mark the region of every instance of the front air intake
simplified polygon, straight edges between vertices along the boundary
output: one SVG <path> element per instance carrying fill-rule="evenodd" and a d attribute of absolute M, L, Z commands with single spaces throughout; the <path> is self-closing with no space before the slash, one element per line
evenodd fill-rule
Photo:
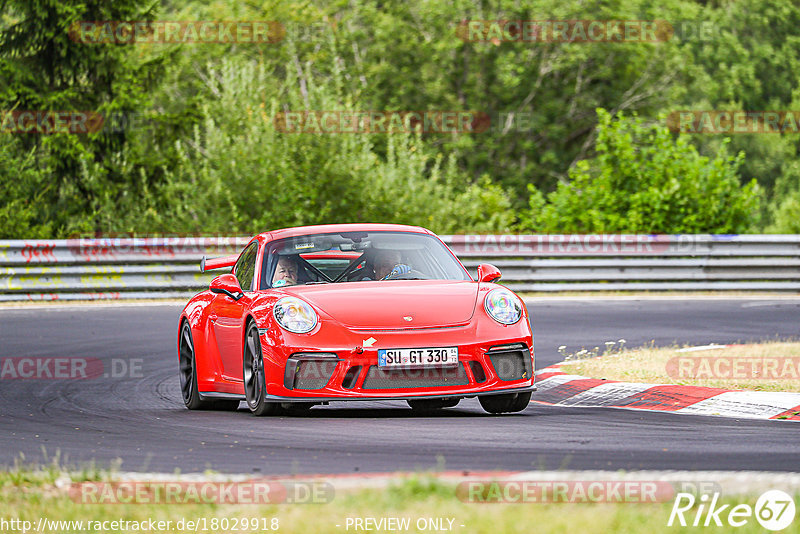
<path fill-rule="evenodd" d="M 485 355 L 489 358 L 496 373 L 500 380 L 508 381 L 526 380 L 532 378 L 532 368 L 530 352 L 528 348 L 523 345 L 509 346 L 490 349 Z"/>
<path fill-rule="evenodd" d="M 358 381 L 358 378 L 361 372 L 362 366 L 351 366 L 346 373 L 343 379 L 342 384 L 343 389 L 353 389 Z"/>
<path fill-rule="evenodd" d="M 316 390 L 324 388 L 330 380 L 334 372 L 339 361 L 335 354 L 296 354 L 288 359 L 285 372 L 284 384 L 287 389 Z"/>
<path fill-rule="evenodd" d="M 454 368 L 435 368 L 383 370 L 376 366 L 371 366 L 367 372 L 362 388 L 366 390 L 419 388 L 430 387 L 441 387 L 461 385 L 468 385 L 469 381 L 464 366 L 460 364 Z"/>
<path fill-rule="evenodd" d="M 486 381 L 486 376 L 483 367 L 480 362 L 473 360 L 468 362 L 469 365 L 476 383 L 482 383 Z"/>

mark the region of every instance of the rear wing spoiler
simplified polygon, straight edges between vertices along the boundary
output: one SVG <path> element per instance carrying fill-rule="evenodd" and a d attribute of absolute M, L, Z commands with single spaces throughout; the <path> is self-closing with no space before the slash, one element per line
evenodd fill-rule
<path fill-rule="evenodd" d="M 229 267 L 233 267 L 238 259 L 239 255 L 233 255 L 217 258 L 207 258 L 204 255 L 201 260 L 200 267 L 201 272 Z"/>

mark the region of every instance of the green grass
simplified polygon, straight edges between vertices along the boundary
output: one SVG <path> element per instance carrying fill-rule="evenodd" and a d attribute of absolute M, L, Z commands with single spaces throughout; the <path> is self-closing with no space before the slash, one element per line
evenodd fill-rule
<path fill-rule="evenodd" d="M 417 532 L 415 525 L 418 520 L 428 518 L 453 518 L 453 532 L 474 533 L 590 533 L 697 532 L 697 527 L 666 527 L 673 502 L 650 504 L 479 504 L 463 502 L 457 498 L 455 486 L 422 474 L 393 483 L 383 489 L 365 489 L 338 493 L 332 501 L 326 504 L 284 505 L 213 505 L 125 504 L 113 505 L 79 504 L 71 500 L 66 490 L 55 485 L 64 472 L 14 469 L 0 473 L 0 509 L 5 520 L 13 518 L 36 523 L 41 516 L 54 520 L 129 521 L 146 521 L 150 519 L 172 522 L 172 528 L 159 532 L 177 532 L 176 525 L 179 520 L 195 520 L 203 518 L 209 526 L 214 518 L 243 518 L 265 520 L 271 525 L 272 518 L 277 518 L 280 532 L 297 532 L 307 534 L 337 532 L 357 532 L 353 527 L 347 528 L 347 518 L 368 518 L 401 517 L 411 519 L 410 532 Z M 764 532 L 754 518 L 744 527 L 735 530 L 741 533 Z M 743 503 L 755 505 L 755 497 L 730 497 L 723 502 L 733 505 Z M 111 474 L 99 472 L 88 474 L 95 480 L 107 480 Z M 703 532 L 728 532 L 730 528 L 706 527 Z M 783 532 L 800 532 L 799 519 Z M 84 474 L 76 473 L 73 480 L 81 480 Z M 253 532 L 257 530 L 244 529 L 237 532 Z"/>

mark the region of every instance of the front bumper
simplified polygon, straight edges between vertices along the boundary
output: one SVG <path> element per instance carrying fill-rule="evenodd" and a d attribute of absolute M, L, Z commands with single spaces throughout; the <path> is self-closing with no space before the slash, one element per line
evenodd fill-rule
<path fill-rule="evenodd" d="M 273 402 L 316 402 L 314 403 L 337 401 L 383 401 L 390 400 L 423 399 L 458 398 L 470 398 L 484 395 L 524 393 L 537 391 L 535 386 L 529 386 L 527 387 L 466 393 L 454 393 L 442 394 L 420 395 L 416 394 L 397 397 L 398 396 L 386 397 L 362 396 L 349 398 L 335 397 L 326 398 L 317 396 L 309 397 L 285 397 L 268 394 L 265 400 Z"/>
<path fill-rule="evenodd" d="M 268 400 L 284 402 L 323 402 L 339 400 L 394 400 L 450 397 L 470 397 L 489 394 L 526 392 L 534 390 L 533 376 L 534 362 L 531 338 L 502 339 L 470 344 L 456 343 L 449 332 L 438 336 L 409 343 L 408 334 L 396 339 L 382 338 L 383 347 L 436 347 L 459 346 L 459 361 L 457 367 L 412 369 L 382 369 L 377 366 L 377 348 L 318 348 L 312 351 L 307 348 L 263 345 Z"/>

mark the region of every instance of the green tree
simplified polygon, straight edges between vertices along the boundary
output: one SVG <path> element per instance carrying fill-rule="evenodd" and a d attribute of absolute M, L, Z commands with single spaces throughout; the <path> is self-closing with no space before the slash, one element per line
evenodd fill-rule
<path fill-rule="evenodd" d="M 487 112 L 493 121 L 491 131 L 470 135 L 432 136 L 427 140 L 445 154 L 456 154 L 460 166 L 472 177 L 488 174 L 495 182 L 511 189 L 522 207 L 527 197 L 527 183 L 549 192 L 575 162 L 592 154 L 596 106 L 654 115 L 666 104 L 677 101 L 683 93 L 682 82 L 693 61 L 686 59 L 675 41 L 651 43 L 465 42 L 457 31 L 462 20 L 673 20 L 697 9 L 693 1 L 671 0 L 654 5 L 648 0 L 570 2 L 495 0 L 477 3 L 467 0 L 444 2 L 425 0 L 414 2 L 364 3 L 356 9 L 339 12 L 340 54 L 357 60 L 350 87 L 378 109 L 469 109 Z"/>
<path fill-rule="evenodd" d="M 598 180 L 608 142 L 599 142 L 597 107 L 650 119 L 677 109 L 797 109 L 800 5 L 793 1 L 723 0 L 590 0 L 580 3 L 528 0 L 374 2 L 243 0 L 0 0 L 0 109 L 96 110 L 102 113 L 146 113 L 145 126 L 91 135 L 18 136 L 0 141 L 0 163 L 14 183 L 0 184 L 0 222 L 5 236 L 40 235 L 64 236 L 76 231 L 130 232 L 169 231 L 247 232 L 269 226 L 333 220 L 384 220 L 425 224 L 442 231 L 498 231 L 512 227 L 517 209 L 524 229 L 536 229 L 566 194 L 554 195 L 587 174 Z M 670 140 L 692 163 L 673 161 L 654 175 L 658 153 L 671 137 L 651 135 L 646 120 L 633 136 L 632 151 L 651 154 L 651 160 L 625 162 L 625 217 L 619 216 L 617 203 L 598 195 L 594 214 L 580 228 L 654 227 L 671 228 L 744 228 L 757 219 L 756 200 L 712 207 L 706 205 L 726 202 L 731 168 L 742 183 L 754 176 L 774 200 L 760 211 L 773 221 L 800 186 L 799 135 L 738 135 L 727 141 L 717 134 Z M 474 110 L 488 113 L 493 121 L 491 131 L 473 134 L 341 136 L 281 135 L 265 120 L 255 123 L 252 116 L 286 110 L 319 109 L 343 110 Z M 157 5 L 163 20 L 279 20 L 287 27 L 287 40 L 277 44 L 193 44 L 143 46 L 87 45 L 69 39 L 68 28 L 78 20 L 151 19 Z M 510 20 L 669 20 L 679 31 L 704 25 L 712 34 L 677 36 L 663 43 L 464 42 L 457 33 L 460 20 Z M 577 203 L 559 207 L 575 221 L 588 217 Z M 695 183 L 678 175 L 688 166 L 706 169 Z M 627 165 L 643 165 L 634 185 Z M 698 188 L 711 195 L 706 204 L 695 202 Z M 736 212 L 747 224 L 725 219 Z M 726 183 L 718 192 L 710 183 Z M 744 152 L 747 158 L 724 156 Z"/>
<path fill-rule="evenodd" d="M 691 80 L 687 80 L 687 94 L 678 107 L 685 109 L 764 111 L 781 110 L 797 110 L 800 62 L 800 3 L 793 0 L 775 0 L 768 2 L 757 0 L 721 0 L 702 6 L 693 20 L 684 20 L 689 33 L 681 38 L 681 47 L 699 68 Z M 743 152 L 747 155 L 738 172 L 742 183 L 747 176 L 756 178 L 770 199 L 769 205 L 764 203 L 762 212 L 767 222 L 777 213 L 778 206 L 791 191 L 800 190 L 800 170 L 797 164 L 800 135 L 771 133 L 767 134 L 747 134 L 731 136 L 729 148 L 733 153 Z M 723 135 L 699 135 L 692 138 L 701 153 L 712 154 L 718 150 L 723 142 Z"/>
<path fill-rule="evenodd" d="M 762 193 L 754 179 L 741 188 L 737 173 L 744 156 L 729 157 L 724 147 L 712 158 L 701 156 L 685 134 L 674 138 L 661 119 L 658 123 L 648 123 L 637 117 L 613 116 L 605 110 L 598 108 L 597 154 L 595 158 L 580 161 L 570 173 L 570 180 L 560 184 L 546 199 L 535 189 L 531 190 L 530 211 L 524 222 L 528 230 L 545 233 L 736 233 L 749 231 L 755 224 Z"/>
<path fill-rule="evenodd" d="M 46 200 L 49 196 L 52 185 L 48 183 L 44 176 L 36 167 L 35 149 L 26 150 L 21 145 L 20 140 L 11 136 L 0 134 L 0 239 L 11 239 L 23 237 L 34 238 L 50 238 L 54 230 L 50 222 L 40 216 L 49 209 Z"/>
<path fill-rule="evenodd" d="M 158 73 L 158 62 L 136 57 L 133 48 L 111 44 L 88 44 L 72 37 L 69 31 L 80 21 L 148 20 L 154 15 L 145 0 L 5 0 L 0 7 L 2 14 L 0 33 L 0 109 L 17 110 L 98 112 L 106 116 L 138 112 L 149 103 L 147 91 Z M 117 157 L 127 144 L 129 132 L 124 129 L 112 130 L 106 128 L 95 134 L 60 133 L 51 135 L 25 135 L 20 140 L 20 150 L 4 154 L 21 165 L 30 165 L 28 158 L 33 157 L 37 171 L 49 185 L 43 191 L 41 210 L 29 222 L 49 225 L 58 234 L 79 230 L 99 230 L 96 213 L 104 199 L 114 198 L 136 187 L 123 172 Z M 7 209 L 16 199 L 5 197 L 3 208 Z"/>
<path fill-rule="evenodd" d="M 770 207 L 771 211 L 771 224 L 766 228 L 766 232 L 770 233 L 793 234 L 800 234 L 800 190 L 795 190 L 784 197 L 776 198 Z"/>
<path fill-rule="evenodd" d="M 440 232 L 509 232 L 514 218 L 506 192 L 486 179 L 474 182 L 467 180 L 451 158 L 446 159 L 427 146 L 419 135 L 408 133 L 386 134 L 341 133 L 285 133 L 275 126 L 275 116 L 283 110 L 340 110 L 346 113 L 358 110 L 343 91 L 340 75 L 329 78 L 313 74 L 315 68 L 326 68 L 318 62 L 304 64 L 299 71 L 287 68 L 285 80 L 275 80 L 272 69 L 259 62 L 239 57 L 207 65 L 203 118 L 193 134 L 175 141 L 179 163 L 168 170 L 165 184 L 156 193 L 157 203 L 140 207 L 112 224 L 150 231 L 252 233 L 278 227 L 348 221 L 394 222 L 423 225 Z M 380 153 L 375 147 L 377 141 L 386 147 Z"/>
<path fill-rule="evenodd" d="M 214 13 L 225 12 L 241 18 L 277 19 L 285 22 L 289 36 L 294 36 L 294 48 L 282 45 L 259 48 L 211 46 L 185 48 L 174 87 L 188 98 L 202 82 L 195 74 L 208 62 L 215 63 L 226 54 L 259 59 L 281 80 L 302 65 L 312 63 L 316 77 L 333 79 L 335 65 L 345 65 L 340 83 L 355 107 L 364 110 L 475 110 L 491 116 L 491 130 L 473 134 L 425 134 L 424 142 L 446 158 L 454 155 L 466 178 L 473 181 L 484 176 L 512 191 L 515 204 L 524 206 L 528 182 L 544 190 L 552 190 L 574 162 L 591 154 L 596 117 L 593 110 L 599 106 L 651 115 L 684 96 L 684 81 L 693 63 L 677 40 L 656 43 L 466 42 L 458 30 L 462 20 L 629 20 L 676 19 L 700 10 L 693 0 L 668 0 L 656 6 L 649 0 L 595 0 L 579 3 L 559 3 L 548 0 L 492 0 L 487 2 L 418 0 L 411 2 L 376 2 L 369 0 L 350 2 L 280 3 L 269 1 L 216 0 L 212 2 L 176 2 L 178 19 L 214 17 Z M 385 156 L 387 144 L 376 138 L 375 149 Z M 173 98 L 166 106 L 181 101 Z"/>

